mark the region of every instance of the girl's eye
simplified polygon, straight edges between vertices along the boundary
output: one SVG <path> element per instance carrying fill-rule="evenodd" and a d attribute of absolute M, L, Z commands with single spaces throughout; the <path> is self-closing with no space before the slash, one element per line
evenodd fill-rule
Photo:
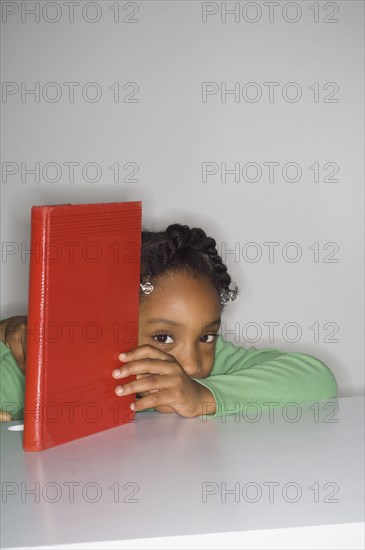
<path fill-rule="evenodd" d="M 171 337 L 167 334 L 163 333 L 159 333 L 152 337 L 159 343 L 164 344 L 169 344 L 173 343 L 173 341 Z M 169 337 L 171 341 L 166 341 Z"/>
<path fill-rule="evenodd" d="M 218 336 L 218 334 L 207 334 L 202 336 L 204 342 L 208 343 L 212 343 L 215 342 L 215 341 Z"/>

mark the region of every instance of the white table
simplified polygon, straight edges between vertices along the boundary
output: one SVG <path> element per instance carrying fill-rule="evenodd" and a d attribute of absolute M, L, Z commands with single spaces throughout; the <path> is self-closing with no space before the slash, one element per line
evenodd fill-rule
<path fill-rule="evenodd" d="M 281 409 L 263 412 L 261 418 L 254 422 L 254 408 L 249 416 L 237 415 L 207 420 L 201 417 L 190 419 L 154 412 L 138 413 L 134 422 L 39 453 L 26 453 L 21 449 L 22 432 L 8 430 L 20 422 L 5 423 L 1 427 L 2 500 L 1 548 L 258 548 L 363 548 L 364 516 L 364 397 L 350 397 L 286 407 L 284 416 Z"/>

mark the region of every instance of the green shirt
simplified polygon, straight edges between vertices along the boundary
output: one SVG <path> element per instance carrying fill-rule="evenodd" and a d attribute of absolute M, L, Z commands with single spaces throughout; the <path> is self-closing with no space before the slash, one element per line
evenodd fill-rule
<path fill-rule="evenodd" d="M 249 405 L 266 409 L 275 406 L 282 407 L 289 403 L 300 403 L 335 398 L 337 394 L 337 382 L 331 370 L 321 361 L 310 355 L 297 352 L 284 352 L 273 348 L 257 349 L 253 347 L 246 349 L 235 345 L 218 336 L 216 344 L 214 365 L 210 374 L 206 379 L 193 379 L 210 390 L 216 402 L 216 412 L 211 415 L 211 405 L 207 404 L 203 413 L 211 418 L 215 418 L 248 410 Z M 0 377 L 0 409 L 12 413 L 14 419 L 22 419 L 24 402 L 24 376 L 11 351 L 6 345 L 0 342 L 0 356 L 1 360 Z M 155 409 L 146 409 L 140 412 L 152 411 Z"/>
<path fill-rule="evenodd" d="M 10 349 L 2 342 L 0 342 L 0 410 L 11 413 L 13 420 L 22 420 L 23 418 L 25 379 L 24 374 L 18 365 Z"/>

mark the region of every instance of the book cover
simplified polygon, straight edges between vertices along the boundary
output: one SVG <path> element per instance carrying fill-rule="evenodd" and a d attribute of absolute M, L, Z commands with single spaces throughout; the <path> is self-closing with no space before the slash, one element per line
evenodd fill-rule
<path fill-rule="evenodd" d="M 39 451 L 132 421 L 136 413 L 128 408 L 136 396 L 115 396 L 117 381 L 112 378 L 112 370 L 122 365 L 117 355 L 138 345 L 138 322 L 141 236 L 141 202 L 116 202 L 110 203 L 33 206 L 31 212 L 31 241 L 28 314 L 23 448 L 27 451 Z M 136 378 L 126 377 L 126 382 Z"/>

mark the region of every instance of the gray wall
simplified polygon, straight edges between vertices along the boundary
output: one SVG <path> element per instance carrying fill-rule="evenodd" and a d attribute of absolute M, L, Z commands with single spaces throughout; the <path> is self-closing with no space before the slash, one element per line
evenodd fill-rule
<path fill-rule="evenodd" d="M 363 28 L 364 4 L 360 1 L 313 2 L 208 2 L 190 1 L 86 2 L 70 3 L 61 2 L 2 2 L 2 207 L 2 316 L 27 312 L 29 215 L 32 204 L 95 202 L 143 200 L 143 226 L 156 229 L 174 221 L 201 226 L 217 240 L 219 249 L 241 291 L 238 300 L 227 307 L 221 334 L 244 347 L 272 347 L 313 354 L 331 367 L 339 383 L 341 396 L 360 394 L 363 387 L 363 127 Z"/>

